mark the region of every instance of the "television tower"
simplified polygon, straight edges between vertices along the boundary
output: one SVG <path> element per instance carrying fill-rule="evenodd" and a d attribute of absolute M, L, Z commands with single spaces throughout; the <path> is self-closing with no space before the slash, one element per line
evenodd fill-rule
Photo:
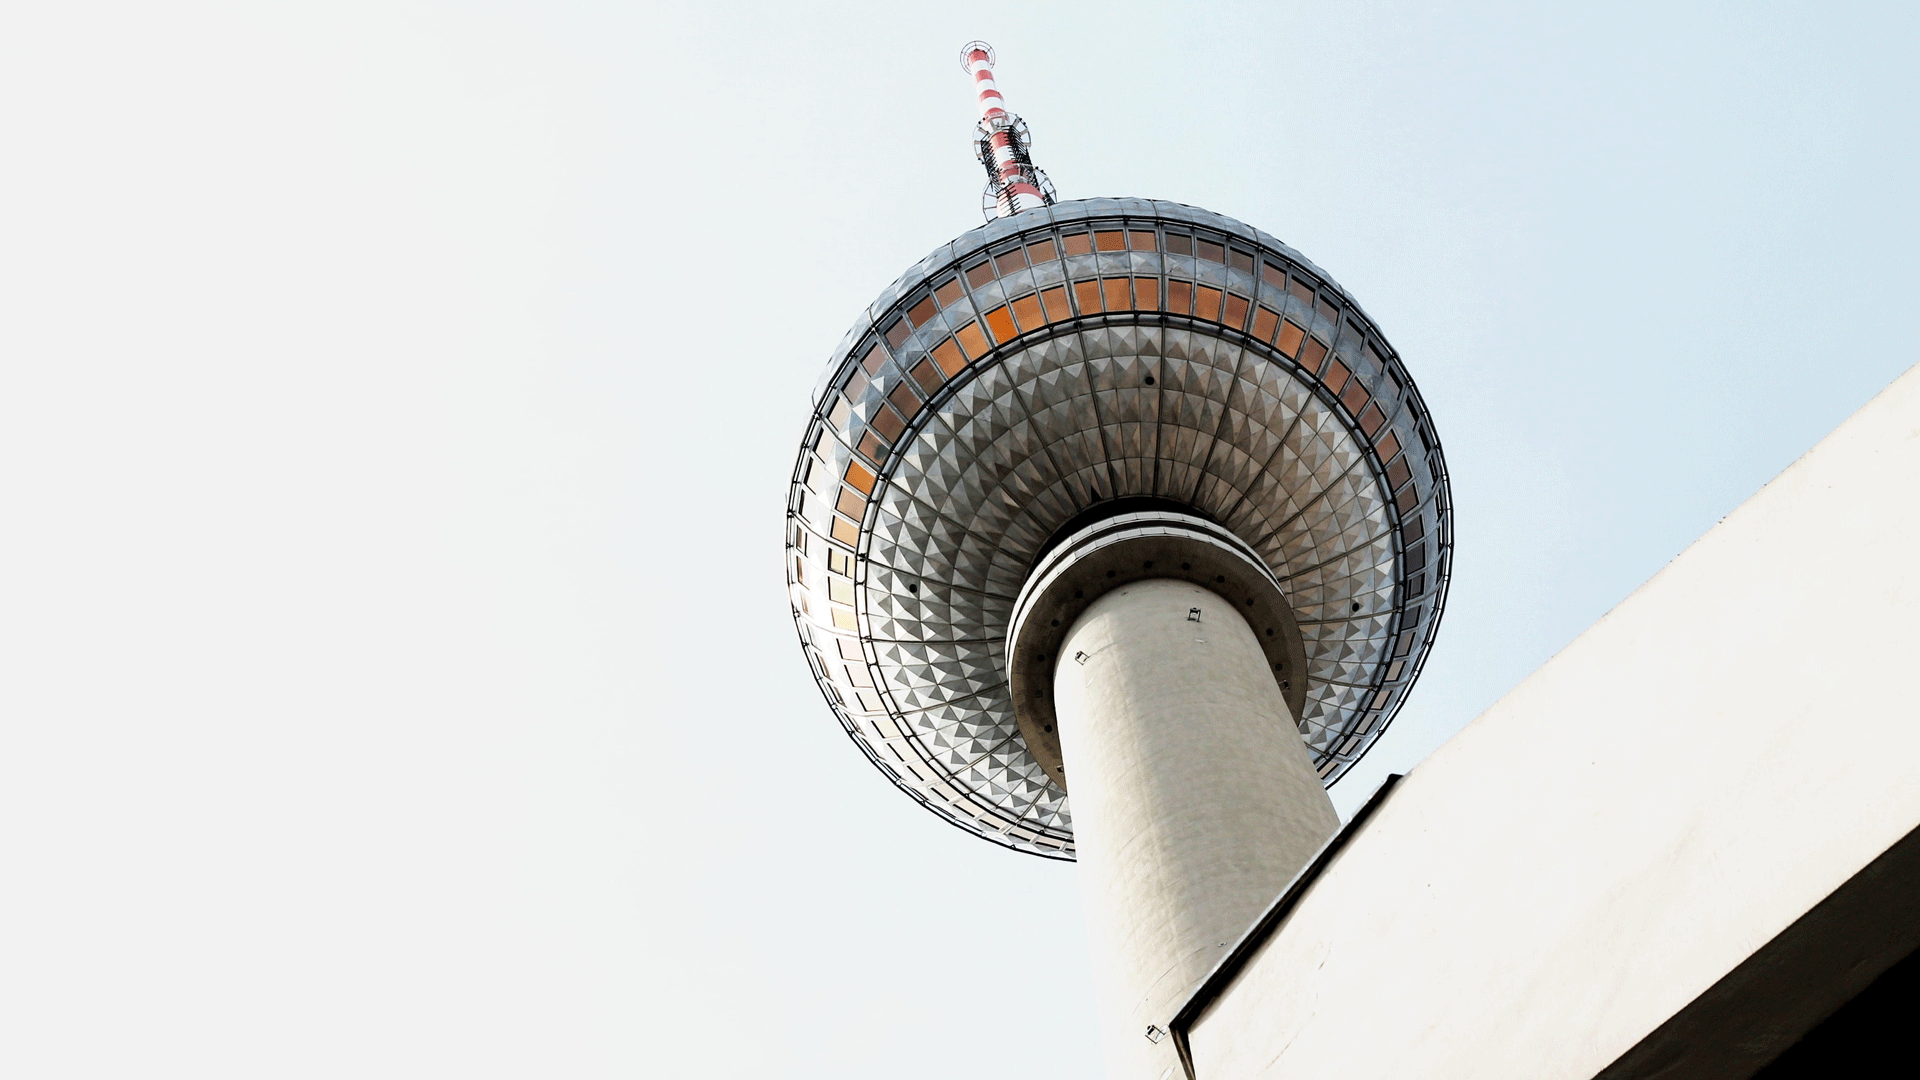
<path fill-rule="evenodd" d="M 898 787 L 953 825 L 1018 851 L 1078 862 L 1100 981 L 1109 1073 L 1124 1080 L 1158 1080 L 1179 1067 L 1164 1033 L 1171 1015 L 1340 824 L 1326 792 L 1388 727 L 1425 661 L 1444 605 L 1451 551 L 1450 497 L 1440 446 L 1417 388 L 1379 328 L 1332 277 L 1271 235 L 1198 207 L 1129 197 L 1060 201 L 1032 159 L 1030 134 L 996 88 L 992 48 L 974 41 L 961 54 L 978 92 L 987 223 L 936 249 L 880 295 L 846 335 L 817 386 L 789 491 L 786 575 L 806 662 L 849 737 Z"/>

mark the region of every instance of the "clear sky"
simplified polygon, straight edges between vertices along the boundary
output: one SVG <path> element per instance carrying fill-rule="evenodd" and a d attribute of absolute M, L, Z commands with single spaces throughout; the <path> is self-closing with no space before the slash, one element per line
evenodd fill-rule
<path fill-rule="evenodd" d="M 1343 812 L 1447 738 L 1915 361 L 1920 17 L 1901 5 L 877 5 L 565 4 L 13 5 L 0 19 L 0 1072 L 16 1076 L 1097 1078 L 1092 994 L 1073 867 L 1008 853 L 946 826 L 891 787 L 837 731 L 794 644 L 780 577 L 784 489 L 816 375 L 857 312 L 910 262 L 979 221 L 971 94 L 956 54 L 974 36 L 998 47 L 1000 82 L 1063 196 L 1133 194 L 1197 203 L 1269 230 L 1332 272 L 1385 328 L 1429 400 L 1455 482 L 1458 551 L 1451 603 L 1433 660 L 1393 729 L 1333 794 Z"/>

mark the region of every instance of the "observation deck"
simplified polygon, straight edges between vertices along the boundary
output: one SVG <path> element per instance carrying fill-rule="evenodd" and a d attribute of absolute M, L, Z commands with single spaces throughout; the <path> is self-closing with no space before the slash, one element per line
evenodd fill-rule
<path fill-rule="evenodd" d="M 1426 659 L 1445 602 L 1452 545 L 1450 498 L 1442 450 L 1416 386 L 1376 325 L 1330 276 L 1277 239 L 1232 219 L 1178 203 L 1088 198 L 999 217 L 935 250 L 881 294 L 842 340 L 817 388 L 789 490 L 787 578 L 796 626 L 810 668 L 848 736 L 905 792 L 957 826 L 1020 851 L 1071 860 L 1075 846 L 1065 781 L 1042 747 L 1031 746 L 1008 681 L 1008 633 L 1024 583 L 1055 542 L 1089 522 L 1145 505 L 1177 509 L 1223 529 L 1261 560 L 1290 606 L 1303 654 L 1303 671 L 1276 670 L 1315 770 L 1329 786 L 1359 759 L 1393 720 Z"/>

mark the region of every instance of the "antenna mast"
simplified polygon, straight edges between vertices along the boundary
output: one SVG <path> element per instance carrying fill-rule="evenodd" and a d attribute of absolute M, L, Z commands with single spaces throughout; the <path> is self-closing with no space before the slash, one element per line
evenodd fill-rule
<path fill-rule="evenodd" d="M 981 117 L 976 134 L 976 152 L 989 177 L 982 199 L 982 210 L 988 220 L 1055 203 L 1057 197 L 1051 181 L 1031 162 L 1031 135 L 1024 120 L 1007 110 L 993 78 L 994 52 L 989 44 L 976 40 L 964 46 L 961 55 L 963 69 L 975 80 Z"/>

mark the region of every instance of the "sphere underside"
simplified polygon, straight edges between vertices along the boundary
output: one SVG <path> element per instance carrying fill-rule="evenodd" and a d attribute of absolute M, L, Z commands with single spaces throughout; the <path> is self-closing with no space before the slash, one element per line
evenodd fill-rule
<path fill-rule="evenodd" d="M 1261 556 L 1284 589 L 1305 642 L 1308 686 L 1299 730 L 1322 781 L 1335 781 L 1383 731 L 1419 670 L 1442 606 L 1450 544 L 1445 472 L 1427 414 L 1398 359 L 1344 290 L 1290 249 L 1244 225 L 1194 208 L 1143 200 L 1084 200 L 1002 218 L 943 247 L 895 284 L 848 336 L 821 385 L 791 486 L 788 575 L 798 629 L 814 675 L 849 735 L 896 783 L 952 822 L 1008 846 L 1051 857 L 1072 858 L 1072 826 L 1066 795 L 1028 751 L 1011 709 L 1004 651 L 1012 604 L 1044 547 L 1068 522 L 1115 500 L 1146 496 L 1188 507 L 1231 531 Z"/>

